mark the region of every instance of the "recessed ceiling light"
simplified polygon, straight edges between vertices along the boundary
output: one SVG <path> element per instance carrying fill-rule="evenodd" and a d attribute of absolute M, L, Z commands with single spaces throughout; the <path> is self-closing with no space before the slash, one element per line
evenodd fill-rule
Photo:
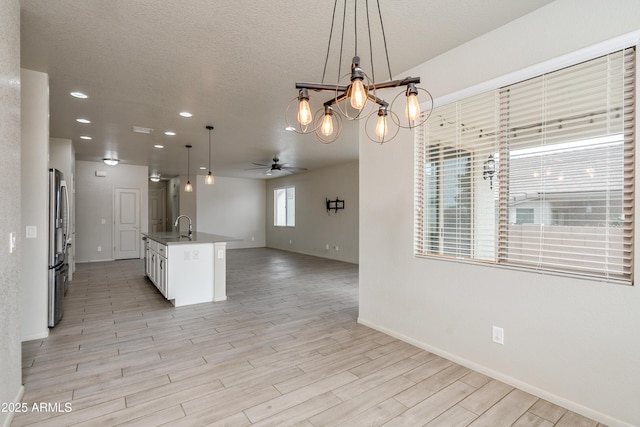
<path fill-rule="evenodd" d="M 164 148 L 164 146 L 159 144 L 157 144 L 153 146 L 155 147 L 153 148 Z"/>
<path fill-rule="evenodd" d="M 165 133 L 164 131 L 165 135 L 170 136 L 175 136 L 176 134 L 175 132 L 171 131 L 165 131 Z"/>
<path fill-rule="evenodd" d="M 80 123 L 87 124 L 91 123 L 91 121 L 87 119 L 83 118 L 79 118 L 75 120 Z"/>
<path fill-rule="evenodd" d="M 192 113 L 185 111 L 181 112 L 178 114 L 182 117 L 188 118 L 192 117 Z"/>
<path fill-rule="evenodd" d="M 206 167 L 200 166 L 202 167 L 199 167 L 200 170 L 206 170 Z"/>
<path fill-rule="evenodd" d="M 76 98 L 83 99 L 87 99 L 88 97 L 89 96 L 81 92 L 75 91 L 74 92 L 70 92 L 70 95 Z"/>
<path fill-rule="evenodd" d="M 92 140 L 92 137 L 84 135 L 83 135 L 79 137 L 82 139 L 85 140 Z"/>
<path fill-rule="evenodd" d="M 285 130 L 290 131 L 295 131 L 295 128 L 291 126 L 287 126 L 285 129 Z"/>

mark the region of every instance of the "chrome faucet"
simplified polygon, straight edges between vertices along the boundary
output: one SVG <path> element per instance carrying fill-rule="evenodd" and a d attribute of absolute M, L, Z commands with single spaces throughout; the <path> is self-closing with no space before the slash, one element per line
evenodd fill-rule
<path fill-rule="evenodd" d="M 174 227 L 178 227 L 179 221 L 182 217 L 186 217 L 189 222 L 188 229 L 188 237 L 191 238 L 192 236 L 192 221 L 190 217 L 186 215 L 182 214 L 184 215 L 179 215 L 176 219 L 174 226 Z"/>

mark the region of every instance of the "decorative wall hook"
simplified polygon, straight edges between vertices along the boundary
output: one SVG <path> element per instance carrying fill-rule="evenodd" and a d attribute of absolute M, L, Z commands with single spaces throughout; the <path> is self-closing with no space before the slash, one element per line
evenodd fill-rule
<path fill-rule="evenodd" d="M 344 206 L 345 201 L 344 200 L 340 200 L 336 196 L 335 200 L 324 199 L 326 200 L 326 208 L 329 214 L 331 210 L 335 210 L 336 214 L 339 209 L 345 209 L 345 204 Z"/>

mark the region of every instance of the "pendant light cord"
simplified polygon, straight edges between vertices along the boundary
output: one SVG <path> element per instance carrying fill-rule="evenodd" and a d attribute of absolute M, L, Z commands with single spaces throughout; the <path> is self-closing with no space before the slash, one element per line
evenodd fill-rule
<path fill-rule="evenodd" d="M 379 17 L 382 33 L 383 41 L 388 69 L 389 75 L 389 79 L 392 80 L 391 68 L 390 67 L 389 57 L 386 39 L 382 17 L 381 13 L 380 4 L 379 0 L 377 0 L 377 5 Z"/>
<path fill-rule="evenodd" d="M 371 76 L 373 82 L 375 82 L 375 72 L 373 56 L 372 40 L 371 33 L 369 10 L 368 0 L 365 3 L 366 9 L 367 27 L 369 43 L 370 51 Z"/>
<path fill-rule="evenodd" d="M 207 129 L 209 130 L 209 175 L 211 172 L 211 129 Z"/>
<path fill-rule="evenodd" d="M 329 38 L 327 50 L 324 67 L 322 77 L 322 83 L 324 83 L 330 51 L 331 44 L 334 25 L 336 13 L 337 4 L 337 0 L 335 0 L 334 5 L 331 25 Z"/>

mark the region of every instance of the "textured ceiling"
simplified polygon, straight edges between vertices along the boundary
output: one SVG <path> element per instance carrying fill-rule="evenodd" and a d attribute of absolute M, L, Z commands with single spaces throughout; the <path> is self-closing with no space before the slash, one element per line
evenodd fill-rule
<path fill-rule="evenodd" d="M 328 0 L 271 0 L 267 1 L 169 0 L 22 0 L 22 67 L 50 74 L 50 136 L 73 140 L 78 160 L 98 161 L 104 157 L 118 157 L 125 164 L 145 165 L 165 178 L 186 173 L 187 152 L 184 144 L 191 144 L 191 174 L 207 174 L 197 166 L 208 166 L 208 123 L 216 127 L 212 133 L 212 170 L 219 176 L 266 178 L 263 170 L 245 171 L 255 162 L 268 164 L 274 155 L 290 165 L 312 169 L 358 159 L 357 128 L 348 122 L 340 139 L 331 145 L 320 144 L 311 135 L 299 135 L 285 130 L 284 109 L 296 94 L 295 81 L 320 82 L 334 3 Z M 393 75 L 399 73 L 545 5 L 551 0 L 380 0 Z M 343 68 L 353 54 L 353 27 L 348 19 Z M 382 51 L 375 50 L 377 80 L 386 80 Z M 337 52 L 332 55 L 326 81 L 333 84 L 337 76 Z M 368 46 L 360 39 L 360 55 L 366 68 Z M 91 96 L 85 100 L 73 99 L 68 92 L 78 90 Z M 133 125 L 154 129 L 151 134 L 132 133 Z M 178 113 L 185 110 L 194 114 L 192 118 L 179 118 Z M 78 117 L 90 119 L 91 125 L 75 122 Z M 176 131 L 176 136 L 163 135 L 166 130 Z M 93 137 L 90 141 L 80 139 L 81 134 Z M 165 145 L 163 149 L 153 148 L 154 143 Z M 353 17 L 351 5 L 347 17 Z M 378 30 L 373 28 L 375 42 Z"/>

